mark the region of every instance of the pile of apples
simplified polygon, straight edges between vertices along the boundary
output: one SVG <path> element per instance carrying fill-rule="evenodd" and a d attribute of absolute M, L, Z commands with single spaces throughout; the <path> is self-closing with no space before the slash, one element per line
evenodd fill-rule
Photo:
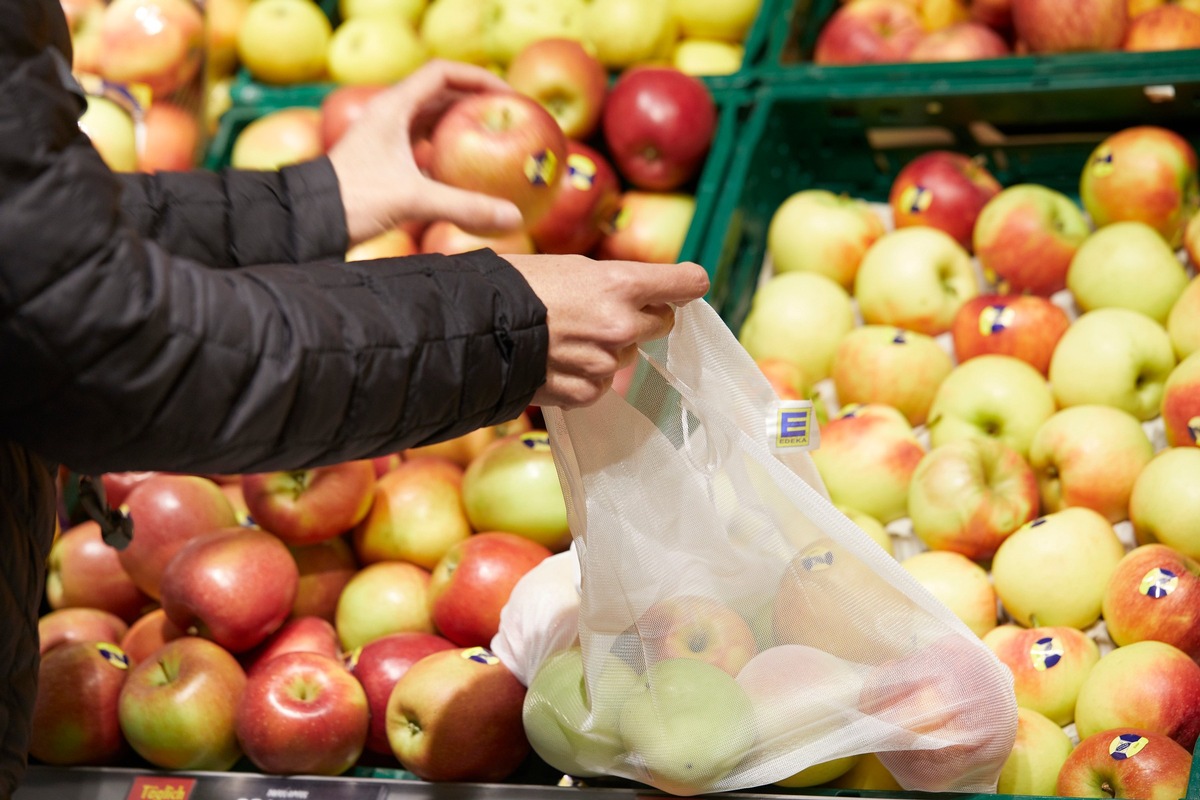
<path fill-rule="evenodd" d="M 1117 51 L 1138 52 L 1200 48 L 1200 2 L 1193 0 L 975 0 L 845 0 L 822 25 L 813 52 L 814 63 L 825 65 L 983 60 L 1011 55 Z"/>
<path fill-rule="evenodd" d="M 30 754 L 42 764 L 145 764 L 166 769 L 227 770 L 243 760 L 263 773 L 339 775 L 357 764 L 401 766 L 426 780 L 499 781 L 518 769 L 530 751 L 521 720 L 525 688 L 489 649 L 511 591 L 521 577 L 570 542 L 565 506 L 545 431 L 533 427 L 534 408 L 507 424 L 483 428 L 447 442 L 376 458 L 305 470 L 239 475 L 113 473 L 101 476 L 109 499 L 133 520 L 133 541 L 121 551 L 107 545 L 91 520 L 69 526 L 58 535 L 51 551 L 46 598 L 51 610 L 39 620 L 42 659 Z"/>
<path fill-rule="evenodd" d="M 452 254 L 487 247 L 501 254 L 555 253 L 660 263 L 677 261 L 694 216 L 696 202 L 692 190 L 716 133 L 717 113 L 713 95 L 701 80 L 672 67 L 639 67 L 623 72 L 610 86 L 605 66 L 578 41 L 567 39 L 543 39 L 526 46 L 510 63 L 506 80 L 517 91 L 465 101 L 449 112 L 429 138 L 414 144 L 419 167 L 434 178 L 454 185 L 514 200 L 523 212 L 524 228 L 504 234 L 464 230 L 447 220 L 406 224 L 352 248 L 346 258 L 356 260 L 424 253 Z M 231 159 L 234 168 L 273 169 L 326 153 L 385 85 L 339 86 L 326 95 L 319 108 L 292 107 L 270 112 L 246 125 L 234 140 Z"/>
<path fill-rule="evenodd" d="M 1102 779 L 1122 797 L 1180 798 L 1200 726 L 1200 280 L 1195 274 L 1200 252 L 1196 151 L 1186 139 L 1160 126 L 1137 126 L 1112 133 L 1080 167 L 1079 203 L 1057 190 L 1032 184 L 1002 187 L 981 160 L 939 149 L 914 158 L 896 175 L 886 206 L 811 188 L 796 193 L 779 206 L 768 230 L 768 262 L 738 337 L 784 398 L 814 398 L 825 415 L 813 459 L 834 502 L 967 624 L 1013 672 L 1021 715 L 1016 745 L 998 788 L 1010 794 L 1073 794 Z M 1121 762 L 1109 757 L 1118 728 L 1135 728 L 1142 751 Z"/>

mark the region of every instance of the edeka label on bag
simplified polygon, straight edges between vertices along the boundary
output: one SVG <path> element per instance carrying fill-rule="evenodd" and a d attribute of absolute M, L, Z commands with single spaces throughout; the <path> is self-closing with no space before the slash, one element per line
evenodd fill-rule
<path fill-rule="evenodd" d="M 816 449 L 819 445 L 819 433 L 812 400 L 780 400 L 773 404 L 766 422 L 766 433 L 772 452 L 784 452 Z"/>

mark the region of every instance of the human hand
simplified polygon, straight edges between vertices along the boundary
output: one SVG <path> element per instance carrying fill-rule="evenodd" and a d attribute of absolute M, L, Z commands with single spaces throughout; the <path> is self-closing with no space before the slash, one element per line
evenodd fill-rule
<path fill-rule="evenodd" d="M 591 405 L 610 387 L 616 371 L 635 362 L 638 344 L 668 335 L 674 324 L 673 307 L 701 297 L 709 290 L 709 279 L 704 269 L 696 264 L 651 264 L 621 261 L 594 261 L 583 256 L 503 255 L 523 276 L 547 309 L 549 336 L 546 381 L 533 397 L 533 404 L 567 408 Z"/>
<path fill-rule="evenodd" d="M 351 247 L 393 227 L 401 221 L 446 219 L 466 229 L 513 230 L 524 224 L 519 209 L 509 201 L 448 186 L 425 176 L 418 166 L 415 149 L 428 138 L 443 113 L 458 100 L 474 93 L 512 90 L 501 78 L 483 68 L 462 63 L 433 60 L 410 76 L 372 98 L 362 115 L 333 146 L 328 155 L 338 178 L 346 214 Z"/>

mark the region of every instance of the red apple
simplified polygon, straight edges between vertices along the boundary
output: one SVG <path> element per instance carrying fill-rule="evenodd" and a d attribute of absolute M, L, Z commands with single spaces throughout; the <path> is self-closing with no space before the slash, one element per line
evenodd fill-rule
<path fill-rule="evenodd" d="M 347 583 L 360 567 L 351 547 L 344 537 L 336 537 L 313 545 L 289 548 L 298 568 L 297 590 L 291 613 L 294 617 L 315 616 L 333 622 L 339 597 Z"/>
<path fill-rule="evenodd" d="M 442 635 L 458 646 L 488 646 L 499 629 L 500 614 L 517 582 L 536 565 L 552 554 L 549 548 L 528 538 L 511 533 L 490 531 L 475 534 L 450 548 L 434 568 L 429 588 L 430 611 L 434 625 Z"/>
<path fill-rule="evenodd" d="M 713 598 L 696 595 L 681 595 L 659 599 L 641 615 L 636 623 L 648 667 L 659 662 L 675 658 L 690 658 L 708 662 L 734 677 L 759 652 L 755 636 L 746 620 L 730 607 Z"/>
<path fill-rule="evenodd" d="M 100 32 L 101 48 L 99 70 L 102 77 L 119 84 L 137 83 L 147 85 L 155 98 L 161 98 L 186 87 L 198 76 L 203 59 L 205 40 L 205 25 L 201 7 L 189 0 L 114 0 L 107 7 Z"/>
<path fill-rule="evenodd" d="M 371 459 L 377 479 L 398 466 L 403 460 L 403 452 L 398 452 L 383 456 L 376 457 Z"/>
<path fill-rule="evenodd" d="M 209 638 L 235 654 L 249 650 L 279 628 L 290 614 L 298 581 L 298 569 L 290 552 L 280 540 L 265 531 L 241 527 L 234 527 L 209 532 L 189 541 L 168 564 L 163 574 L 163 608 L 171 622 L 184 629 L 195 626 L 203 637 Z"/>
<path fill-rule="evenodd" d="M 40 654 L 45 654 L 58 645 L 73 642 L 120 642 L 128 630 L 128 625 L 124 620 L 110 612 L 97 609 L 81 607 L 73 607 L 49 612 L 38 619 L 38 631 Z"/>
<path fill-rule="evenodd" d="M 670 67 L 644 66 L 624 72 L 614 84 L 604 105 L 601 122 L 604 140 L 618 172 L 637 188 L 654 191 L 673 191 L 681 188 L 698 173 L 708 153 L 716 128 L 717 118 L 715 102 L 708 88 L 700 79 Z"/>
<path fill-rule="evenodd" d="M 1168 4 L 1157 7 L 1135 17 L 1130 22 L 1124 45 L 1125 51 L 1137 51 L 1141 52 L 1200 48 L 1200 14 L 1181 6 Z"/>
<path fill-rule="evenodd" d="M 370 508 L 375 488 L 375 469 L 370 460 L 355 460 L 310 469 L 249 474 L 242 476 L 242 491 L 252 519 L 260 527 L 276 536 L 288 545 L 302 546 L 326 540 L 347 532 L 365 517 Z"/>
<path fill-rule="evenodd" d="M 1011 54 L 1011 50 L 1006 40 L 990 27 L 978 22 L 960 22 L 927 34 L 909 52 L 909 60 L 913 62 L 935 62 L 980 60 L 1003 57 Z"/>
<path fill-rule="evenodd" d="M 1162 544 L 1153 543 L 1139 546 L 1131 551 L 1122 559 L 1108 584 L 1103 601 L 1103 614 L 1107 631 L 1118 646 L 1149 639 L 1172 644 L 1200 662 L 1200 562 Z"/>
<path fill-rule="evenodd" d="M 461 188 L 511 200 L 519 208 L 527 226 L 533 224 L 549 210 L 560 187 L 559 172 L 566 167 L 566 139 L 556 120 L 533 99 L 515 93 L 485 92 L 461 99 L 440 118 L 431 136 L 433 149 L 430 170 L 436 180 Z"/>
<path fill-rule="evenodd" d="M 592 134 L 598 124 L 608 89 L 608 74 L 603 64 L 577 40 L 563 38 L 537 39 L 526 46 L 511 60 L 504 78 L 513 89 L 538 101 L 557 121 L 568 139 L 585 140 Z"/>
<path fill-rule="evenodd" d="M 1017 38 L 1033 53 L 1060 53 L 1082 51 L 1106 51 L 1119 49 L 1125 37 L 1128 24 L 1127 0 L 1013 0 L 1012 7 L 1013 22 Z"/>
<path fill-rule="evenodd" d="M 109 472 L 101 475 L 101 483 L 104 489 L 107 501 L 113 509 L 120 507 L 124 502 L 134 487 L 154 476 L 162 473 L 151 471 L 131 471 L 129 472 Z"/>
<path fill-rule="evenodd" d="M 45 593 L 50 608 L 83 607 L 100 609 L 113 613 L 127 622 L 133 622 L 154 602 L 133 583 L 119 561 L 118 551 L 103 541 L 98 523 L 88 520 L 65 530 L 56 539 L 49 554 Z"/>
<path fill-rule="evenodd" d="M 619 209 L 607 228 L 596 249 L 596 258 L 604 260 L 625 260 L 652 263 L 674 263 L 678 261 L 692 223 L 696 207 L 696 201 L 692 194 L 628 191 L 621 196 Z"/>
<path fill-rule="evenodd" d="M 404 767 L 426 781 L 501 782 L 515 771 L 531 751 L 522 722 L 525 688 L 494 654 L 483 648 L 455 649 L 430 654 L 411 665 L 394 687 L 387 706 L 386 723 L 389 742 L 394 754 Z"/>
<path fill-rule="evenodd" d="M 925 35 L 921 18 L 914 4 L 903 0 L 856 0 L 838 8 L 824 25 L 817 38 L 813 57 L 816 64 L 831 66 L 902 62 L 907 61 L 912 50 Z"/>
<path fill-rule="evenodd" d="M 269 661 L 286 653 L 297 652 L 315 652 L 334 658 L 341 657 L 340 643 L 332 623 L 319 617 L 309 616 L 291 618 L 258 645 L 239 657 L 248 677 L 252 677 Z"/>
<path fill-rule="evenodd" d="M 38 673 L 38 689 L 30 723 L 29 755 L 44 763 L 54 765 L 102 765 L 115 761 L 126 749 L 118 717 L 118 699 L 130 666 L 128 660 L 115 644 L 104 642 L 72 642 L 56 647 L 41 660 Z"/>
<path fill-rule="evenodd" d="M 136 752 L 156 767 L 177 770 L 229 770 L 241 756 L 235 725 L 237 708 L 246 682 L 245 674 L 234 656 L 214 642 L 194 636 L 185 636 L 165 644 L 153 657 L 136 665 L 127 677 L 119 698 L 119 716 L 122 733 Z"/>
<path fill-rule="evenodd" d="M 917 157 L 903 167 L 892 183 L 889 199 L 896 227 L 927 226 L 939 229 L 950 235 L 965 249 L 971 250 L 975 223 L 983 207 L 1003 188 L 981 161 L 961 153 L 936 149 Z"/>
<path fill-rule="evenodd" d="M 168 619 L 164 610 L 156 607 L 132 623 L 124 636 L 120 639 L 120 646 L 133 665 L 139 664 L 154 655 L 166 643 L 187 635 L 186 631 L 173 623 Z"/>
<path fill-rule="evenodd" d="M 339 659 L 321 653 L 291 652 L 273 659 L 248 678 L 237 711 L 237 737 L 250 761 L 261 771 L 272 774 L 338 775 L 349 769 L 361 756 L 367 736 L 369 721 L 367 698 L 362 686 Z"/>
<path fill-rule="evenodd" d="M 198 166 L 200 144 L 200 123 L 197 114 L 177 104 L 164 100 L 155 100 L 145 111 L 143 117 L 143 128 L 138 167 L 145 172 L 172 171 L 186 171 Z"/>
<path fill-rule="evenodd" d="M 1012 0 L 973 0 L 970 4 L 970 14 L 972 19 L 982 23 L 1003 34 L 1008 35 L 1012 32 Z"/>
<path fill-rule="evenodd" d="M 1161 416 L 1165 429 L 1167 444 L 1173 447 L 1188 446 L 1200 446 L 1200 350 L 1178 363 L 1170 373 L 1164 386 L 1161 407 Z"/>
<path fill-rule="evenodd" d="M 527 231 L 520 230 L 505 234 L 492 236 L 473 234 L 448 221 L 440 220 L 432 223 L 425 229 L 420 240 L 420 252 L 453 255 L 481 249 L 489 249 L 498 254 L 533 254 L 536 249 Z"/>
<path fill-rule="evenodd" d="M 154 599 L 159 599 L 161 574 L 168 562 L 191 538 L 216 529 L 239 525 L 235 511 L 215 481 L 197 476 L 158 474 L 140 483 L 132 490 L 121 508 L 133 520 L 133 538 L 127 547 L 118 552 L 119 560 L 137 587 Z"/>
<path fill-rule="evenodd" d="M 365 84 L 338 85 L 326 95 L 320 104 L 320 134 L 323 147 L 327 152 L 338 142 L 348 128 L 361 117 L 368 103 L 388 86 Z"/>
<path fill-rule="evenodd" d="M 393 755 L 387 736 L 386 719 L 387 704 L 395 684 L 411 666 L 425 656 L 432 653 L 456 648 L 455 644 L 442 636 L 420 632 L 402 632 L 384 636 L 354 650 L 348 657 L 348 667 L 362 685 L 366 693 L 370 710 L 370 726 L 365 749 L 384 755 Z"/>
<path fill-rule="evenodd" d="M 1186 796 L 1192 763 L 1190 752 L 1162 734 L 1135 728 L 1121 727 L 1098 732 L 1085 738 L 1074 748 L 1060 769 L 1054 794 L 1064 797 L 1093 797 L 1136 798 L 1140 800 L 1174 800 Z"/>
<path fill-rule="evenodd" d="M 539 252 L 565 254 L 587 254 L 596 246 L 616 213 L 620 203 L 620 185 L 616 173 L 605 157 L 588 146 L 572 140 L 568 142 L 567 168 L 560 179 L 562 186 L 551 208 L 537 223 L 530 227 L 529 233 Z"/>
<path fill-rule="evenodd" d="M 1039 712 L 1058 725 L 1064 726 L 1073 722 L 1076 702 L 1079 691 L 1091 670 L 1101 657 L 1099 646 L 1084 632 L 1069 626 L 1047 626 L 1024 628 L 1011 623 L 998 626 L 984 635 L 982 640 L 1012 672 L 1018 706 Z"/>
<path fill-rule="evenodd" d="M 1047 299 L 1036 295 L 984 295 L 966 301 L 957 312 L 952 327 L 952 334 L 955 356 L 959 363 L 984 354 L 996 354 L 1016 357 L 1028 363 L 1044 375 L 1048 374 L 1050 360 L 1057 343 L 1070 324 L 1070 318 L 1064 310 Z"/>

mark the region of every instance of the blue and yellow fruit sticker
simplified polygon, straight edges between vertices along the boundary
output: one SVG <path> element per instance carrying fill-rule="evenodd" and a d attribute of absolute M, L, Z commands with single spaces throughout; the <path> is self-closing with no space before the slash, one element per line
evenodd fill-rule
<path fill-rule="evenodd" d="M 1035 671 L 1045 671 L 1054 667 L 1059 664 L 1064 653 L 1064 647 L 1059 637 L 1041 637 L 1030 647 L 1030 659 Z"/>
<path fill-rule="evenodd" d="M 490 649 L 480 646 L 465 648 L 461 653 L 461 657 L 467 660 L 490 666 L 500 664 L 500 660 Z"/>
<path fill-rule="evenodd" d="M 551 447 L 548 433 L 544 431 L 535 431 L 522 434 L 519 439 L 526 448 L 536 451 L 549 451 Z"/>
<path fill-rule="evenodd" d="M 894 332 L 891 340 L 893 344 L 902 345 L 907 344 L 909 340 L 908 337 L 908 332 L 903 329 L 897 328 Z"/>
<path fill-rule="evenodd" d="M 985 336 L 998 334 L 1010 327 L 1015 317 L 1015 311 L 1010 307 L 999 305 L 988 305 L 981 310 L 978 320 L 980 333 Z"/>
<path fill-rule="evenodd" d="M 544 150 L 527 157 L 524 169 L 526 177 L 530 183 L 536 186 L 540 185 L 553 186 L 557 173 L 557 158 L 554 153 L 548 150 Z"/>
<path fill-rule="evenodd" d="M 835 559 L 834 553 L 828 545 L 818 543 L 807 548 L 799 554 L 798 563 L 807 572 L 817 572 L 827 570 L 833 566 Z"/>
<path fill-rule="evenodd" d="M 1115 760 L 1124 760 L 1132 758 L 1142 751 L 1149 742 L 1147 738 L 1134 733 L 1125 733 L 1114 738 L 1109 744 L 1109 754 Z"/>
<path fill-rule="evenodd" d="M 1147 572 L 1140 582 L 1138 590 L 1140 594 L 1153 599 L 1161 599 L 1166 597 L 1178 587 L 1179 580 L 1177 575 L 1170 570 L 1156 567 Z"/>
<path fill-rule="evenodd" d="M 120 669 L 129 669 L 130 665 L 129 659 L 122 649 L 116 645 L 109 643 L 101 642 L 94 645 L 104 659 L 110 664 Z"/>
<path fill-rule="evenodd" d="M 1200 415 L 1188 419 L 1187 428 L 1193 444 L 1200 445 Z"/>
<path fill-rule="evenodd" d="M 771 404 L 766 421 L 766 434 L 771 450 L 777 453 L 816 449 L 819 445 L 819 432 L 813 403 L 809 400 L 779 400 Z"/>
<path fill-rule="evenodd" d="M 568 183 L 577 190 L 583 192 L 589 191 L 593 187 L 597 171 L 596 163 L 589 157 L 581 153 L 570 153 L 567 158 L 568 178 Z"/>
<path fill-rule="evenodd" d="M 1105 144 L 1096 149 L 1091 159 L 1090 167 L 1095 177 L 1103 178 L 1112 174 L 1114 170 L 1114 156 L 1110 145 Z"/>
<path fill-rule="evenodd" d="M 932 204 L 933 196 L 932 191 L 918 184 L 907 187 L 901 192 L 899 205 L 902 210 L 912 214 L 919 214 L 927 211 Z"/>

